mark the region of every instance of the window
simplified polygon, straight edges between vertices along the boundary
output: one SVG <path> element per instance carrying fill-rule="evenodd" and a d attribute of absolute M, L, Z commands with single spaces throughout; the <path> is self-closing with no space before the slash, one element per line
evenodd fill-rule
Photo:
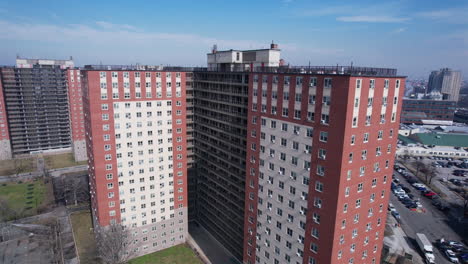
<path fill-rule="evenodd" d="M 319 140 L 323 142 L 327 142 L 328 140 L 328 132 L 320 131 L 320 136 Z"/>
<path fill-rule="evenodd" d="M 318 154 L 318 158 L 324 160 L 326 159 L 326 151 L 325 149 L 321 149 L 320 147 Z"/>
<path fill-rule="evenodd" d="M 308 86 L 312 87 L 316 87 L 317 85 L 317 78 L 315 77 L 311 77 L 310 80 L 310 85 Z"/>
<path fill-rule="evenodd" d="M 316 181 L 315 188 L 315 190 L 319 192 L 323 192 L 324 187 L 323 183 L 322 183 L 318 181 Z"/>

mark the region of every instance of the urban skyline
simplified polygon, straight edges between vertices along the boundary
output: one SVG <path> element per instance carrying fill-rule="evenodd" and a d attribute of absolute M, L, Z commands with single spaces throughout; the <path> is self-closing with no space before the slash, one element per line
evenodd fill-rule
<path fill-rule="evenodd" d="M 468 54 L 468 22 L 465 16 L 468 6 L 458 1 L 445 2 L 427 1 L 424 5 L 408 1 L 387 2 L 378 4 L 367 1 L 360 1 L 359 8 L 340 1 L 323 4 L 313 4 L 302 1 L 277 1 L 272 3 L 260 2 L 248 3 L 250 8 L 234 13 L 224 4 L 197 3 L 183 2 L 184 10 L 179 9 L 167 3 L 152 3 L 140 2 L 129 5 L 103 3 L 91 3 L 96 11 L 85 9 L 86 4 L 78 5 L 57 3 L 53 5 L 30 2 L 25 9 L 24 4 L 0 3 L 0 37 L 5 48 L 0 52 L 0 64 L 12 65 L 17 54 L 23 57 L 60 58 L 75 56 L 77 65 L 94 64 L 123 64 L 204 65 L 203 55 L 216 43 L 221 50 L 234 47 L 244 49 L 267 47 L 266 41 L 273 40 L 281 45 L 285 62 L 294 65 L 346 65 L 350 64 L 398 68 L 401 73 L 411 78 L 426 77 L 433 70 L 444 67 L 468 72 L 467 58 Z M 138 50 L 133 49 L 132 53 L 122 52 L 135 45 L 139 46 Z M 244 28 L 250 30 L 235 30 Z"/>

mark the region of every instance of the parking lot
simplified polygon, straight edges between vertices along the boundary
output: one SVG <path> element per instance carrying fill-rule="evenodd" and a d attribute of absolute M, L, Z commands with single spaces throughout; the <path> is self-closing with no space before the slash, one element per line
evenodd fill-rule
<path fill-rule="evenodd" d="M 463 237 L 460 234 L 459 230 L 453 231 L 457 228 L 463 228 L 463 225 L 454 226 L 453 223 L 455 221 L 450 215 L 448 208 L 439 207 L 439 210 L 434 204 L 435 202 L 429 197 L 423 196 L 421 191 L 418 190 L 407 181 L 408 176 L 404 177 L 401 173 L 395 173 L 395 177 L 402 188 L 409 191 L 413 201 L 419 201 L 419 206 L 411 209 L 401 202 L 395 194 L 390 197 L 390 201 L 399 215 L 401 226 L 407 235 L 410 244 L 414 245 L 416 249 L 418 248 L 415 239 L 417 233 L 422 233 L 426 235 L 429 240 L 433 243 L 436 263 L 451 263 L 445 255 L 443 250 L 435 246 L 435 242 L 439 239 L 443 238 L 446 241 L 461 241 Z M 411 173 L 407 173 L 411 177 L 415 178 Z"/>
<path fill-rule="evenodd" d="M 463 212 L 462 211 L 464 200 L 459 192 L 456 192 L 464 188 L 468 188 L 468 162 L 463 162 L 463 160 L 451 160 L 447 158 L 435 158 L 437 157 L 425 158 L 419 157 L 419 160 L 415 157 L 403 162 L 407 165 L 411 165 L 417 160 L 421 161 L 429 166 L 434 167 L 437 171 L 436 175 L 432 180 L 431 184 L 441 191 L 441 196 L 443 197 L 451 204 L 453 213 L 462 218 Z M 401 161 L 398 165 L 402 165 Z"/>

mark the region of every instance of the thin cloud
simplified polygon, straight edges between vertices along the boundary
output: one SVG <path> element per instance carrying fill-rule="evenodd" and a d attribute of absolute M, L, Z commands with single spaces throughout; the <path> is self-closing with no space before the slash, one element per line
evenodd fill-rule
<path fill-rule="evenodd" d="M 358 22 L 379 23 L 400 23 L 405 22 L 410 20 L 410 18 L 399 17 L 387 16 L 342 16 L 336 18 L 337 21 L 346 22 Z"/>
<path fill-rule="evenodd" d="M 214 44 L 218 44 L 219 47 L 246 49 L 252 47 L 264 47 L 268 45 L 257 41 L 247 40 L 233 40 L 221 39 L 192 34 L 179 33 L 157 32 L 147 32 L 130 25 L 113 24 L 105 21 L 98 21 L 94 23 L 95 26 L 80 24 L 59 25 L 30 23 L 17 23 L 0 20 L 0 39 L 36 41 L 42 41 L 46 40 L 50 42 L 62 43 L 71 41 L 89 44 L 96 44 L 117 43 L 121 45 L 135 47 L 136 44 L 145 44 L 152 43 L 159 44 L 162 40 L 169 44 L 192 45 L 195 43 L 209 47 Z M 285 43 L 280 46 L 283 49 L 298 49 L 295 45 Z"/>
<path fill-rule="evenodd" d="M 468 5 L 467 7 L 451 8 L 447 9 L 433 10 L 417 13 L 416 15 L 420 17 L 430 19 L 439 22 L 443 22 L 457 24 L 468 24 Z"/>
<path fill-rule="evenodd" d="M 398 28 L 393 31 L 392 32 L 392 33 L 397 34 L 403 33 L 404 32 L 408 29 L 406 28 Z"/>

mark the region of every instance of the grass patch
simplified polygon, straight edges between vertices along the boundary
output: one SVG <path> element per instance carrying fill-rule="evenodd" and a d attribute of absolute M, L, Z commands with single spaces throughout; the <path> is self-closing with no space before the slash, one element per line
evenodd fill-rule
<path fill-rule="evenodd" d="M 3 215 L 7 220 L 12 220 L 14 219 L 38 214 L 40 210 L 53 202 L 53 192 L 50 180 L 46 183 L 41 179 L 34 181 L 28 181 L 23 183 L 11 182 L 0 185 L 0 199 L 6 202 L 8 206 L 12 210 L 8 210 L 13 214 L 7 216 Z"/>
<path fill-rule="evenodd" d="M 65 154 L 50 155 L 44 156 L 44 160 L 46 164 L 48 169 L 53 169 L 69 167 L 88 164 L 87 163 L 87 161 L 75 162 L 74 158 L 72 153 L 63 153 Z"/>
<path fill-rule="evenodd" d="M 129 261 L 129 264 L 202 264 L 201 260 L 197 257 L 194 251 L 185 244 L 181 244 L 170 248 L 153 253 L 136 258 Z"/>
<path fill-rule="evenodd" d="M 89 211 L 85 212 L 77 212 L 70 215 L 76 245 L 81 263 L 98 263 L 96 256 L 96 243 L 94 235 L 92 229 L 91 231 L 92 225 L 91 213 Z"/>
<path fill-rule="evenodd" d="M 0 163 L 0 175 L 3 176 L 15 175 L 16 172 L 15 167 L 19 165 L 22 169 L 20 173 L 25 173 L 35 171 L 36 167 L 35 159 L 31 157 L 32 158 L 19 159 L 18 158 L 16 163 L 15 164 L 15 160 L 1 160 Z"/>

